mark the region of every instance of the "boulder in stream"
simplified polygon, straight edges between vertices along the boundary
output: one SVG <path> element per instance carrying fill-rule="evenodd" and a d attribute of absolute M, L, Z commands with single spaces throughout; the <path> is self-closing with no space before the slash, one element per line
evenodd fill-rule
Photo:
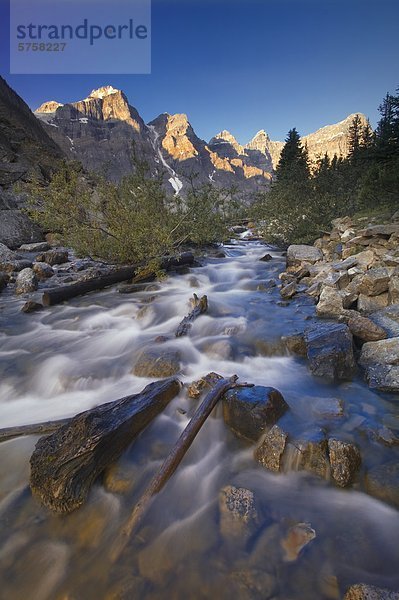
<path fill-rule="evenodd" d="M 363 345 L 359 363 L 365 370 L 366 378 L 370 387 L 381 391 L 394 392 L 399 391 L 399 337 L 395 337 L 388 339 L 366 343 Z"/>
<path fill-rule="evenodd" d="M 266 435 L 259 446 L 255 449 L 254 456 L 255 460 L 267 469 L 276 472 L 280 472 L 282 465 L 282 458 L 288 437 L 287 433 L 277 425 L 274 425 Z"/>
<path fill-rule="evenodd" d="M 31 292 L 36 291 L 38 287 L 38 283 L 36 275 L 32 268 L 24 268 L 18 275 L 16 281 L 16 294 L 22 294 Z"/>
<path fill-rule="evenodd" d="M 239 388 L 230 390 L 223 396 L 223 409 L 224 419 L 226 423 L 233 431 L 238 436 L 253 442 L 257 442 L 261 435 L 275 424 L 279 419 L 289 408 L 280 392 L 272 387 L 255 386 L 250 388 Z"/>
<path fill-rule="evenodd" d="M 332 478 L 337 485 L 341 487 L 345 487 L 353 483 L 361 464 L 361 458 L 359 450 L 354 444 L 333 438 L 329 438 L 328 443 L 329 457 L 331 468 L 331 472 Z"/>
<path fill-rule="evenodd" d="M 322 377 L 330 381 L 339 380 L 349 380 L 353 377 L 356 367 L 353 350 L 353 340 L 352 335 L 346 324 L 327 324 L 319 324 L 310 328 L 305 331 L 305 339 L 310 369 L 315 376 Z"/>
<path fill-rule="evenodd" d="M 169 377 L 179 372 L 181 356 L 179 351 L 170 348 L 166 348 L 163 344 L 158 347 L 150 348 L 143 350 L 139 355 L 133 369 L 133 374 L 139 377 L 153 377 L 160 378 Z"/>
<path fill-rule="evenodd" d="M 230 485 L 221 489 L 219 495 L 220 530 L 223 538 L 228 541 L 237 540 L 242 541 L 246 541 L 250 535 L 257 520 L 257 513 L 254 500 L 254 495 L 252 491 L 245 488 L 238 488 Z"/>

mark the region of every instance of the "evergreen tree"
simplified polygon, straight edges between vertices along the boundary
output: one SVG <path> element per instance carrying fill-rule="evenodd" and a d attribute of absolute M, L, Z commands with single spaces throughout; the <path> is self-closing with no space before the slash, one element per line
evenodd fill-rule
<path fill-rule="evenodd" d="M 354 163 L 359 157 L 359 153 L 362 143 L 362 126 L 360 117 L 357 113 L 353 119 L 351 124 L 349 128 L 348 153 L 349 160 Z"/>
<path fill-rule="evenodd" d="M 288 132 L 279 162 L 276 168 L 276 174 L 278 182 L 300 182 L 309 180 L 310 174 L 307 149 L 302 146 L 300 137 L 295 127 Z"/>

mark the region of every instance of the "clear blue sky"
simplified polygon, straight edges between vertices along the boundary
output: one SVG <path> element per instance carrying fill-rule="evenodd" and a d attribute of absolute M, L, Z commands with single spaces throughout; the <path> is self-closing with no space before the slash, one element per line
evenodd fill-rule
<path fill-rule="evenodd" d="M 131 104 L 137 108 L 146 122 L 163 112 L 187 114 L 198 135 L 206 140 L 222 129 L 228 129 L 242 142 L 246 142 L 260 129 L 265 129 L 273 139 L 284 139 L 288 129 L 294 126 L 304 135 L 324 125 L 336 122 L 355 112 L 364 112 L 375 126 L 378 105 L 387 91 L 394 91 L 399 84 L 399 0 L 153 0 L 152 41 L 152 74 L 143 76 L 50 75 L 46 76 L 9 75 L 8 56 L 8 21 L 6 0 L 0 0 L 1 33 L 0 48 L 1 74 L 33 109 L 46 100 L 54 99 L 64 103 L 83 98 L 94 88 L 110 84 L 125 91 Z"/>

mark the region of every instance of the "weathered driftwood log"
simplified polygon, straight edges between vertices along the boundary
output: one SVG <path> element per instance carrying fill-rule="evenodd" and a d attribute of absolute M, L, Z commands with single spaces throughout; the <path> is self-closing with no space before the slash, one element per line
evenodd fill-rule
<path fill-rule="evenodd" d="M 163 409 L 179 392 L 181 385 L 177 379 L 169 379 L 151 383 L 140 393 L 111 402 L 79 414 L 54 433 L 39 440 L 30 460 L 31 468 L 30 486 L 32 490 L 44 505 L 56 512 L 64 513 L 73 511 L 84 502 L 94 481 L 105 468 L 119 457 L 123 451 L 137 436 Z"/>
<path fill-rule="evenodd" d="M 58 420 L 11 427 L 0 429 L 0 443 L 6 441 L 13 439 L 13 438 L 31 435 L 40 435 L 52 433 L 65 424 L 69 423 L 70 418 Z"/>
<path fill-rule="evenodd" d="M 109 286 L 134 278 L 140 270 L 136 267 L 124 267 L 113 272 L 83 282 L 79 282 L 47 290 L 42 296 L 42 302 L 44 306 L 51 306 L 84 294 L 102 289 Z M 184 265 L 191 266 L 194 262 L 194 256 L 191 252 L 186 252 L 177 257 L 165 257 L 161 262 L 160 269 L 170 271 L 177 267 Z"/>
<path fill-rule="evenodd" d="M 192 326 L 193 321 L 197 319 L 200 315 L 206 312 L 208 308 L 207 296 L 205 295 L 200 298 L 194 293 L 193 297 L 190 301 L 193 307 L 192 311 L 182 320 L 177 329 L 175 333 L 175 337 L 181 337 L 187 335 Z"/>
<path fill-rule="evenodd" d="M 229 389 L 239 387 L 250 387 L 250 384 L 237 384 L 238 377 L 235 375 L 228 379 L 222 379 L 208 393 L 172 449 L 160 469 L 152 479 L 148 486 L 139 500 L 123 527 L 111 549 L 111 559 L 114 563 L 119 558 L 131 538 L 140 525 L 149 508 L 154 495 L 161 490 L 175 471 L 185 455 L 203 424 L 214 408 L 219 400 Z"/>

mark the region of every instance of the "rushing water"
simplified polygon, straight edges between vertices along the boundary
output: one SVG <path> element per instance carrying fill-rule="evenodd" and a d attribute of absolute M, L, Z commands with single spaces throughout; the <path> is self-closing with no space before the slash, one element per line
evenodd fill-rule
<path fill-rule="evenodd" d="M 279 305 L 278 288 L 272 287 L 285 263 L 277 252 L 269 264 L 258 260 L 268 249 L 254 242 L 226 246 L 227 259 L 208 259 L 206 265 L 129 296 L 119 294 L 115 288 L 83 297 L 40 313 L 25 315 L 19 312 L 22 301 L 6 295 L 0 314 L 0 422 L 3 427 L 66 417 L 99 404 L 140 391 L 150 381 L 131 374 L 136 355 L 159 336 L 172 336 L 166 346 L 178 349 L 183 356 L 181 381 L 190 382 L 213 370 L 226 376 L 236 373 L 245 381 L 279 388 L 292 410 L 282 419 L 293 434 L 320 427 L 356 442 L 361 448 L 363 462 L 360 483 L 345 492 L 302 471 L 273 475 L 252 460 L 253 448 L 234 437 L 224 424 L 220 408 L 209 418 L 174 476 L 155 500 L 141 530 L 116 565 L 109 562 L 109 548 L 123 520 L 199 404 L 182 392 L 123 455 L 109 478 L 95 485 L 85 506 L 69 516 L 52 515 L 31 497 L 28 489 L 29 457 L 38 438 L 31 436 L 0 444 L 0 597 L 10 600 L 168 599 L 276 598 L 283 600 L 337 598 L 350 583 L 365 582 L 399 589 L 399 512 L 362 492 L 363 471 L 398 456 L 398 450 L 369 440 L 367 429 L 387 425 L 393 430 L 399 430 L 399 413 L 395 398 L 372 393 L 359 378 L 340 385 L 327 384 L 310 376 L 304 360 L 285 356 L 280 336 L 301 331 L 314 317 L 314 307 L 307 298 L 298 298 L 288 306 Z M 259 525 L 246 536 L 235 538 L 221 534 L 218 495 L 224 485 L 249 488 L 255 495 Z M 282 544 L 290 526 L 308 522 L 317 534 L 294 562 L 283 562 Z M 210 311 L 195 322 L 189 336 L 175 340 L 172 333 L 187 310 L 191 293 L 208 294 Z M 344 416 L 332 419 L 313 410 L 318 398 L 339 398 L 344 408 Z"/>

